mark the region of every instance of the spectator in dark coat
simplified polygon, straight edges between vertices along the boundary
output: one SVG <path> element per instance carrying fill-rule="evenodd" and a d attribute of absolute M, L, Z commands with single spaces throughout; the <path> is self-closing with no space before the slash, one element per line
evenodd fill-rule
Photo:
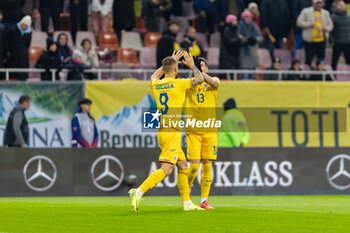
<path fill-rule="evenodd" d="M 289 81 L 293 81 L 300 80 L 298 81 L 306 80 L 305 75 L 303 74 L 289 74 L 286 76 L 286 80 Z M 290 69 L 288 70 L 293 71 L 302 71 L 301 67 L 301 63 L 300 60 L 296 59 L 293 59 L 292 61 L 292 65 Z"/>
<path fill-rule="evenodd" d="M 302 29 L 297 26 L 297 19 L 302 10 L 308 7 L 312 6 L 312 0 L 294 0 L 293 5 L 293 30 L 295 38 L 295 49 L 294 54 L 295 56 L 295 52 L 303 47 Z"/>
<path fill-rule="evenodd" d="M 237 20 L 237 17 L 233 15 L 229 15 L 226 17 L 226 21 L 227 25 L 224 29 L 221 35 L 221 39 L 220 56 L 219 64 L 220 69 L 239 69 L 240 67 L 240 49 L 243 43 L 243 38 L 239 33 L 239 28 Z"/>
<path fill-rule="evenodd" d="M 68 45 L 68 38 L 66 34 L 64 33 L 60 33 L 57 39 L 56 46 L 57 44 L 57 50 L 60 56 L 61 60 L 62 63 L 65 64 L 69 63 L 71 59 L 72 54 L 72 50 L 71 49 Z"/>
<path fill-rule="evenodd" d="M 182 49 L 183 49 L 190 52 L 191 55 L 196 57 L 201 56 L 202 56 L 203 52 L 203 48 L 201 44 L 201 42 L 196 40 L 196 29 L 192 26 L 190 26 L 190 27 L 186 29 L 184 40 L 180 45 Z"/>
<path fill-rule="evenodd" d="M 210 34 L 214 33 L 216 24 L 218 23 L 222 29 L 225 25 L 225 17 L 227 16 L 229 7 L 228 0 L 194 0 L 194 5 L 195 9 L 199 15 L 200 32 L 205 34 L 207 27 Z"/>
<path fill-rule="evenodd" d="M 143 17 L 144 15 L 147 30 L 151 32 L 160 32 L 161 28 L 161 17 L 172 9 L 172 1 L 170 0 L 160 0 L 156 1 L 152 0 L 146 0 L 144 1 L 143 10 Z"/>
<path fill-rule="evenodd" d="M 71 28 L 71 33 L 74 44 L 75 44 L 76 40 L 76 34 L 78 30 L 83 31 L 87 31 L 88 29 L 88 4 L 89 4 L 88 0 L 70 0 L 70 8 Z"/>
<path fill-rule="evenodd" d="M 21 9 L 25 1 L 26 0 L 0 0 L 0 8 L 2 9 L 3 13 L 3 23 L 5 27 L 5 31 L 8 31 L 14 27 L 20 19 L 21 19 L 22 15 Z"/>
<path fill-rule="evenodd" d="M 318 59 L 316 63 L 316 71 L 326 71 L 325 64 L 324 60 L 320 59 Z M 312 74 L 314 75 L 310 75 L 309 80 L 312 81 L 322 81 L 324 76 L 321 74 Z M 333 81 L 333 80 L 331 76 L 327 74 L 326 76 L 325 74 L 325 80 L 328 81 Z"/>
<path fill-rule="evenodd" d="M 68 81 L 83 80 L 92 78 L 94 76 L 89 76 L 84 73 L 84 70 L 87 69 L 91 69 L 91 66 L 89 66 L 83 63 L 82 60 L 82 53 L 78 50 L 74 50 L 72 57 L 72 59 L 69 64 L 64 65 L 64 68 L 69 69 L 68 77 L 67 79 Z"/>
<path fill-rule="evenodd" d="M 332 39 L 334 43 L 333 49 L 332 64 L 332 69 L 335 70 L 337 69 L 337 65 L 340 57 L 343 52 L 346 62 L 346 64 L 350 64 L 350 15 L 347 13 L 345 3 L 344 1 L 338 1 L 337 3 L 335 12 L 332 15 L 332 19 L 334 24 L 334 28 L 332 32 Z"/>
<path fill-rule="evenodd" d="M 10 68 L 29 68 L 29 55 L 28 50 L 31 44 L 32 32 L 31 26 L 32 21 L 30 16 L 24 16 L 21 20 L 16 26 L 8 32 L 7 37 L 8 46 L 9 52 L 8 64 L 5 65 Z M 14 73 L 10 76 L 16 79 L 24 81 L 28 78 L 28 73 Z"/>
<path fill-rule="evenodd" d="M 263 0 L 261 7 L 261 17 L 264 30 L 266 36 L 266 40 L 267 46 L 269 50 L 271 58 L 275 57 L 274 56 L 274 48 L 282 48 L 283 44 L 283 38 L 288 36 L 290 31 L 291 19 L 291 15 L 289 7 L 288 1 L 284 0 Z"/>
<path fill-rule="evenodd" d="M 52 74 L 49 69 L 60 69 L 61 65 L 61 59 L 59 54 L 57 50 L 57 46 L 55 42 L 50 38 L 48 38 L 47 41 L 47 50 L 41 55 L 36 64 L 36 68 L 44 69 L 47 70 L 43 73 L 41 73 L 41 80 L 44 81 L 51 81 L 52 79 Z M 56 76 L 56 80 L 59 80 L 59 76 L 57 71 Z"/>
<path fill-rule="evenodd" d="M 134 0 L 114 0 L 113 7 L 113 27 L 118 37 L 119 41 L 121 40 L 121 32 L 122 30 L 131 31 L 135 26 L 134 2 Z"/>
<path fill-rule="evenodd" d="M 278 57 L 274 57 L 272 60 L 272 66 L 268 69 L 266 70 L 275 71 L 281 70 L 281 59 Z M 264 80 L 279 80 L 279 74 L 265 74 L 264 76 Z"/>
<path fill-rule="evenodd" d="M 240 68 L 254 70 L 259 67 L 259 61 L 258 52 L 259 44 L 264 40 L 257 25 L 252 21 L 254 15 L 249 11 L 245 11 L 241 17 L 242 19 L 239 24 L 240 33 L 243 37 L 243 41 L 247 41 L 246 42 L 241 49 L 240 56 Z M 242 74 L 243 79 L 255 79 L 255 74 Z"/>
<path fill-rule="evenodd" d="M 157 45 L 157 50 L 156 54 L 157 58 L 157 68 L 161 67 L 163 59 L 168 56 L 171 56 L 174 50 L 178 50 L 180 49 L 180 45 L 175 41 L 177 34 L 179 31 L 179 25 L 177 21 L 173 20 L 170 20 L 168 24 L 168 29 L 163 32 L 163 36 L 162 37 L 159 41 Z"/>
<path fill-rule="evenodd" d="M 40 11 L 41 19 L 41 30 L 45 32 L 48 32 L 49 20 L 51 16 L 52 20 L 54 26 L 54 30 L 57 31 L 61 30 L 60 15 L 60 4 L 59 0 L 40 0 L 39 13 Z"/>

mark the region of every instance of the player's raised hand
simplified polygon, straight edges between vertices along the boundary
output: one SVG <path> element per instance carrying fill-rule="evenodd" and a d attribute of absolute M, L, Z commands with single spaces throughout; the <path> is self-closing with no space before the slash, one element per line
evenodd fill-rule
<path fill-rule="evenodd" d="M 184 52 L 183 50 L 174 50 L 173 54 L 172 55 L 173 58 L 178 62 L 181 58 L 183 56 Z"/>
<path fill-rule="evenodd" d="M 183 64 L 184 64 L 190 68 L 193 67 L 195 67 L 194 61 L 192 56 L 186 51 L 185 51 L 183 56 L 184 58 L 183 62 L 182 60 Z"/>

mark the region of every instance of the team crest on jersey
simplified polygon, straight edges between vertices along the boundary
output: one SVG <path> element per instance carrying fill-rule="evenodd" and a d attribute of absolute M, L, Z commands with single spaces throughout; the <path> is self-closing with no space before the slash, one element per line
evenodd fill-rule
<path fill-rule="evenodd" d="M 177 160 L 177 156 L 175 154 L 174 156 L 174 160 L 176 161 Z"/>
<path fill-rule="evenodd" d="M 207 89 L 208 88 L 208 84 L 206 83 L 204 83 L 203 86 L 204 89 Z"/>

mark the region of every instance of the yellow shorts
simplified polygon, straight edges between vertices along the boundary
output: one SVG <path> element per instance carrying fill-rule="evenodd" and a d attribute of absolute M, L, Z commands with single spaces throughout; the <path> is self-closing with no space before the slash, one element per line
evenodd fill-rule
<path fill-rule="evenodd" d="M 182 139 L 181 131 L 171 132 L 163 132 L 159 131 L 158 134 L 158 141 L 161 149 L 161 153 L 159 157 L 159 162 L 163 162 L 170 163 L 175 165 L 176 164 L 178 160 L 186 160 L 185 154 L 184 153 L 181 147 L 181 137 Z"/>
<path fill-rule="evenodd" d="M 187 142 L 187 159 L 190 160 L 198 160 L 202 159 L 215 160 L 217 159 L 217 154 L 218 150 L 217 141 L 218 134 L 216 133 L 207 133 L 203 134 L 186 134 Z"/>

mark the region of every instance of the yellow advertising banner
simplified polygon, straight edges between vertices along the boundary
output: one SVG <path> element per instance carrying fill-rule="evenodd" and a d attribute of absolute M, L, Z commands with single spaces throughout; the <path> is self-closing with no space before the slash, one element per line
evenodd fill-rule
<path fill-rule="evenodd" d="M 250 133 L 248 147 L 332 147 L 337 146 L 341 147 L 350 146 L 349 121 L 347 115 L 350 102 L 350 83 L 339 82 L 234 82 L 222 81 L 217 99 L 217 107 L 222 108 L 224 102 L 231 98 L 235 100 L 237 107 L 245 116 L 248 129 Z M 122 135 L 128 131 L 129 134 L 120 138 L 116 136 L 115 143 L 111 138 L 106 146 L 117 143 L 121 145 L 120 140 L 126 137 L 124 144 L 133 143 L 133 126 L 141 127 L 141 113 L 140 108 L 153 106 L 155 102 L 149 81 L 123 80 L 124 81 L 102 82 L 94 81 L 86 83 L 85 92 L 87 97 L 93 100 L 92 114 L 97 121 L 99 128 L 109 131 L 108 135 Z M 147 145 L 146 141 L 151 142 L 150 139 L 143 138 L 138 144 Z M 134 133 L 142 135 L 142 131 Z M 118 123 L 121 126 L 115 127 Z"/>

